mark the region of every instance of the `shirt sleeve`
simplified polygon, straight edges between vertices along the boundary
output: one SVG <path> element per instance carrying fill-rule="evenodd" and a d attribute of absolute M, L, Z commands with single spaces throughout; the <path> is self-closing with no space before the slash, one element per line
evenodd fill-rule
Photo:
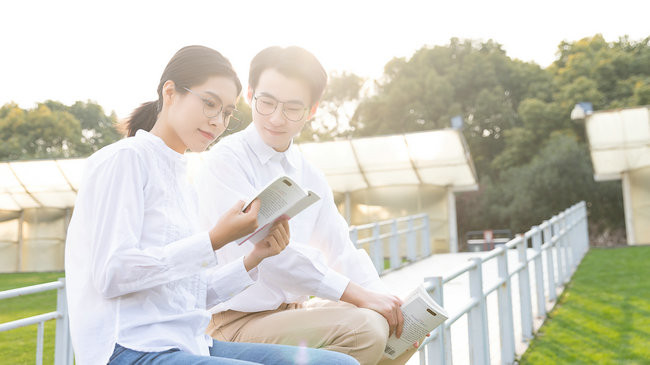
<path fill-rule="evenodd" d="M 353 282 L 368 289 L 385 293 L 390 293 L 381 280 L 370 258 L 364 249 L 357 249 L 349 236 L 349 226 L 337 208 L 332 193 L 323 176 L 318 176 L 319 183 L 323 188 L 324 194 L 323 199 L 310 241 L 311 245 L 320 249 L 324 254 L 330 267 L 349 278 Z"/>
<path fill-rule="evenodd" d="M 215 266 L 217 261 L 207 232 L 201 232 L 177 241 L 141 249 L 139 244 L 142 231 L 145 209 L 146 166 L 136 150 L 122 149 L 92 168 L 79 195 L 76 208 L 80 213 L 86 215 L 86 236 L 91 247 L 90 254 L 93 284 L 104 297 L 111 298 L 147 289 L 194 274 L 208 267 Z"/>
<path fill-rule="evenodd" d="M 242 256 L 239 259 L 207 270 L 208 289 L 207 296 L 207 303 L 208 307 L 214 306 L 231 298 L 245 289 L 254 283 L 258 276 L 258 269 L 255 268 L 247 272 L 244 265 Z"/>

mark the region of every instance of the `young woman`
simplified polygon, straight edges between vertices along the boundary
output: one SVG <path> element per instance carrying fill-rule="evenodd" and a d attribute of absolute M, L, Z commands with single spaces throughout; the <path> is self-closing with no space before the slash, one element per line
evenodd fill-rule
<path fill-rule="evenodd" d="M 189 46 L 178 51 L 165 68 L 158 87 L 158 101 L 144 104 L 133 113 L 126 124 L 128 137 L 102 149 L 89 158 L 68 231 L 65 261 L 71 335 L 78 364 L 289 364 L 293 363 L 358 364 L 355 360 L 339 353 L 288 346 L 213 341 L 205 332 L 211 314 L 205 309 L 228 299 L 253 283 L 258 275 L 256 267 L 262 259 L 280 253 L 289 241 L 289 229 L 286 221 L 276 223 L 268 236 L 239 260 L 218 266 L 214 250 L 255 230 L 259 203 L 255 202 L 243 213 L 243 201 L 235 205 L 207 232 L 198 230 L 197 206 L 199 197 L 187 181 L 185 150 L 204 151 L 228 126 L 242 87 L 229 61 L 216 51 L 202 46 Z"/>

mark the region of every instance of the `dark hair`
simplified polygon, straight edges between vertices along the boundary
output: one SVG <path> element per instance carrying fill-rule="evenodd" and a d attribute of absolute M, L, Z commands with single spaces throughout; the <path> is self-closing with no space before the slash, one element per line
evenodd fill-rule
<path fill-rule="evenodd" d="M 129 118 L 124 122 L 122 129 L 128 137 L 133 136 L 140 129 L 150 131 L 153 127 L 162 108 L 163 99 L 162 94 L 163 85 L 169 80 L 173 81 L 177 90 L 181 93 L 186 93 L 184 87 L 190 87 L 201 84 L 213 76 L 224 76 L 232 78 L 237 88 L 237 96 L 241 92 L 242 86 L 230 62 L 221 54 L 217 51 L 207 47 L 195 45 L 182 48 L 172 57 L 162 74 L 157 90 L 159 100 L 145 103 L 133 111 Z"/>
<path fill-rule="evenodd" d="M 264 70 L 271 68 L 275 69 L 286 77 L 297 78 L 304 81 L 309 85 L 311 96 L 311 103 L 313 104 L 319 101 L 325 88 L 327 81 L 327 74 L 323 67 L 316 57 L 305 49 L 296 46 L 292 46 L 284 48 L 277 46 L 273 46 L 263 50 L 256 55 L 251 62 L 249 74 L 249 84 L 253 90 L 256 88 L 261 74 Z"/>

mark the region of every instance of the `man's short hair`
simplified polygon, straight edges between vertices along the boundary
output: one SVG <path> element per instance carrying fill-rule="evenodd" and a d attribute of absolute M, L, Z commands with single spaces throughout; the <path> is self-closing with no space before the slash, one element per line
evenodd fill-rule
<path fill-rule="evenodd" d="M 313 54 L 302 48 L 297 46 L 286 47 L 272 46 L 263 50 L 256 55 L 251 62 L 249 76 L 249 84 L 251 88 L 256 89 L 260 76 L 264 70 L 272 68 L 289 78 L 297 78 L 307 83 L 310 89 L 311 97 L 311 106 L 319 101 L 324 91 L 327 81 L 327 73 L 319 61 Z"/>

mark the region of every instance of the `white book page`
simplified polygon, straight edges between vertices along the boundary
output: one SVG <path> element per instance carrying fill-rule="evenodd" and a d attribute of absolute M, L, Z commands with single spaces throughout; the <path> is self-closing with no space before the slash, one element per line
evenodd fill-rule
<path fill-rule="evenodd" d="M 391 359 L 394 359 L 400 355 L 416 342 L 421 340 L 430 332 L 447 319 L 447 314 L 428 294 L 421 284 L 408 298 L 402 306 L 402 312 L 404 319 L 404 325 L 402 334 L 399 339 L 394 334 L 389 337 L 384 353 Z"/>
<path fill-rule="evenodd" d="M 289 218 L 293 217 L 314 203 L 320 199 L 320 197 L 311 191 L 309 191 L 306 196 L 301 199 L 295 203 L 292 207 L 285 212 L 285 215 Z"/>
<path fill-rule="evenodd" d="M 283 214 L 298 201 L 307 195 L 295 182 L 286 176 L 282 176 L 274 180 L 266 186 L 244 206 L 247 207 L 255 198 L 259 198 L 260 202 L 260 210 L 258 214 L 258 223 L 261 227 L 268 223 L 273 221 Z"/>
<path fill-rule="evenodd" d="M 268 235 L 273 223 L 279 218 L 283 216 L 290 218 L 294 216 L 316 201 L 320 199 L 317 195 L 311 192 L 307 193 L 291 179 L 285 175 L 274 180 L 264 188 L 244 206 L 246 207 L 256 198 L 260 198 L 260 209 L 257 220 L 259 228 L 253 233 L 236 241 L 239 245 L 248 240 L 253 243 L 256 243 Z"/>

